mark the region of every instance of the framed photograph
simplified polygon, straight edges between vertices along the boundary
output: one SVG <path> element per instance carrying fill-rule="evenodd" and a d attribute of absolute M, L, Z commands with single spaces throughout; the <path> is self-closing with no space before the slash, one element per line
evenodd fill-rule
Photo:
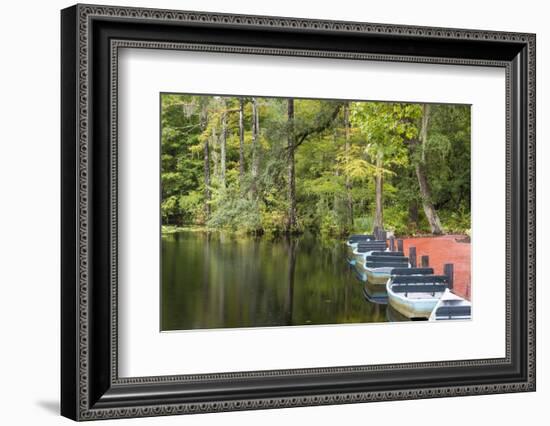
<path fill-rule="evenodd" d="M 74 421 L 514 392 L 535 391 L 535 35 L 531 34 L 87 5 L 76 5 L 61 11 L 62 96 L 62 340 L 61 413 Z"/>

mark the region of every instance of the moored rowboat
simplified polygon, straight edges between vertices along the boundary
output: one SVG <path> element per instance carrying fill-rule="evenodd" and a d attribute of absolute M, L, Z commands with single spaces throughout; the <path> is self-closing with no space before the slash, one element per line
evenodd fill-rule
<path fill-rule="evenodd" d="M 435 320 L 464 320 L 471 319 L 471 303 L 447 289 L 440 298 L 433 310 L 429 318 L 430 321 Z"/>
<path fill-rule="evenodd" d="M 448 283 L 448 277 L 439 275 L 397 275 L 390 278 L 387 282 L 386 286 L 389 304 L 397 311 L 401 314 L 410 319 L 425 319 L 429 318 L 439 300 L 447 289 Z"/>
<path fill-rule="evenodd" d="M 387 250 L 386 241 L 370 241 L 368 242 L 362 242 L 358 243 L 357 247 L 352 251 L 352 256 L 353 264 L 356 264 L 358 262 L 364 262 L 365 257 L 371 252 L 376 251 L 383 251 Z"/>
<path fill-rule="evenodd" d="M 358 272 L 362 275 L 364 275 L 366 280 L 373 284 L 378 284 L 385 285 L 390 277 L 391 273 L 394 268 L 409 268 L 410 266 L 408 257 L 396 255 L 386 254 L 381 255 L 376 252 L 370 252 L 362 260 L 357 262 L 355 266 Z"/>
<path fill-rule="evenodd" d="M 355 259 L 353 255 L 353 251 L 357 248 L 359 243 L 369 242 L 375 239 L 373 235 L 365 234 L 357 234 L 349 236 L 346 242 L 347 250 L 347 259 L 349 264 L 354 265 L 355 263 Z"/>
<path fill-rule="evenodd" d="M 372 252 L 366 256 L 364 262 L 356 262 L 356 270 L 365 282 L 365 291 L 367 295 L 374 299 L 387 299 L 386 284 L 392 272 L 396 268 L 401 269 L 410 267 L 408 257 L 403 256 L 400 252 Z"/>

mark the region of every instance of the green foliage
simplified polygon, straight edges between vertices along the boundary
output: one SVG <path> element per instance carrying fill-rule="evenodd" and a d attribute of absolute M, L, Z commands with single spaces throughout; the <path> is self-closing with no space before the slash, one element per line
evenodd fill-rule
<path fill-rule="evenodd" d="M 363 233 L 372 229 L 373 229 L 374 221 L 372 216 L 359 216 L 361 217 L 356 217 L 354 222 L 353 233 Z"/>
<path fill-rule="evenodd" d="M 365 139 L 364 152 L 372 165 L 381 160 L 377 165 L 371 167 L 372 173 L 377 174 L 391 175 L 392 171 L 388 167 L 394 165 L 398 166 L 407 164 L 408 160 L 407 149 L 403 142 L 406 137 L 415 135 L 416 130 L 400 121 L 406 107 L 401 107 L 392 103 L 370 102 L 354 102 L 351 111 L 352 122 L 358 128 Z M 417 110 L 416 105 L 407 107 L 412 111 Z"/>
<path fill-rule="evenodd" d="M 251 98 L 244 98 L 243 136 L 244 176 L 240 175 L 239 97 L 198 96 L 163 94 L 161 98 L 161 213 L 163 226 L 173 229 L 178 226 L 205 226 L 241 233 L 278 235 L 285 232 L 289 221 L 289 134 L 294 138 L 295 193 L 298 230 L 320 235 L 324 238 L 337 238 L 349 232 L 371 232 L 373 225 L 375 192 L 374 181 L 376 176 L 383 176 L 384 225 L 399 235 L 430 232 L 423 210 L 415 168 L 422 153 L 432 193 L 432 200 L 446 232 L 465 232 L 470 229 L 470 107 L 458 105 L 432 105 L 428 136 L 422 150 L 412 148 L 418 143 L 423 111 L 421 104 L 370 102 L 341 102 L 325 100 L 294 99 L 294 119 L 289 122 L 287 98 L 257 98 L 259 117 L 258 176 L 252 177 L 253 149 L 253 114 Z M 225 146 L 225 182 L 222 177 L 222 146 Z M 346 127 L 343 108 L 349 108 L 350 125 Z M 418 218 L 410 217 L 411 206 L 417 206 Z M 209 160 L 205 162 L 205 148 L 208 148 Z M 207 173 L 210 179 L 209 185 L 204 184 Z M 354 217 L 350 217 L 350 201 Z"/>
<path fill-rule="evenodd" d="M 187 194 L 181 195 L 178 201 L 178 205 L 180 214 L 182 214 L 184 219 L 183 222 L 188 223 L 192 223 L 197 218 L 201 217 L 203 206 L 202 207 L 203 198 L 201 193 L 197 191 L 191 191 Z"/>
<path fill-rule="evenodd" d="M 432 121 L 428 140 L 427 155 L 429 178 L 432 183 L 433 196 L 436 207 L 442 211 L 442 215 L 445 216 L 445 211 L 454 212 L 464 212 L 464 220 L 469 220 L 470 202 L 470 112 L 468 107 L 453 105 L 439 105 L 432 107 Z M 444 220 L 442 225 L 446 226 Z"/>
<path fill-rule="evenodd" d="M 240 196 L 239 189 L 235 186 L 231 186 L 226 189 L 219 189 L 211 203 L 213 210 L 212 216 L 207 223 L 209 227 L 225 229 L 233 232 L 252 233 L 256 233 L 261 230 L 261 218 L 257 206 L 257 200 L 247 198 Z"/>
<path fill-rule="evenodd" d="M 445 228 L 446 232 L 454 234 L 465 234 L 470 235 L 471 223 L 471 216 L 470 211 L 466 211 L 465 208 L 457 211 L 443 210 L 441 214 L 441 221 L 445 224 Z"/>
<path fill-rule="evenodd" d="M 409 234 L 411 230 L 409 229 L 408 222 L 408 211 L 398 204 L 385 207 L 384 214 L 385 228 L 389 231 L 393 231 L 395 235 L 405 235 Z"/>

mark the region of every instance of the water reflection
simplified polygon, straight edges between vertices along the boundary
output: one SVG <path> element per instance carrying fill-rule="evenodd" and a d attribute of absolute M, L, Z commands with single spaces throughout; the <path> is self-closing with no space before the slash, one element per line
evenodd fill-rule
<path fill-rule="evenodd" d="M 279 326 L 294 325 L 387 322 L 386 306 L 366 301 L 363 295 L 363 286 L 356 278 L 345 261 L 345 248 L 341 241 L 322 241 L 309 235 L 304 235 L 297 238 L 281 238 L 273 240 L 266 238 L 239 238 L 223 233 L 207 233 L 186 231 L 162 236 L 162 305 L 161 330 Z"/>

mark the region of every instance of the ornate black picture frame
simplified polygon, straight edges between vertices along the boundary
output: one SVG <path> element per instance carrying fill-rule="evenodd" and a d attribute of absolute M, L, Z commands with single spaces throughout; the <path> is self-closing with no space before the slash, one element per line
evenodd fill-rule
<path fill-rule="evenodd" d="M 86 5 L 76 5 L 61 12 L 62 88 L 62 185 L 62 264 L 61 303 L 62 337 L 61 414 L 75 420 L 84 420 L 255 409 L 527 391 L 535 391 L 535 35 L 517 33 L 344 22 Z M 505 358 L 387 365 L 331 366 L 324 368 L 174 376 L 119 378 L 117 363 L 117 127 L 117 52 L 120 47 L 192 50 L 370 60 L 501 67 L 506 71 L 507 148 L 506 153 L 506 354 Z"/>

